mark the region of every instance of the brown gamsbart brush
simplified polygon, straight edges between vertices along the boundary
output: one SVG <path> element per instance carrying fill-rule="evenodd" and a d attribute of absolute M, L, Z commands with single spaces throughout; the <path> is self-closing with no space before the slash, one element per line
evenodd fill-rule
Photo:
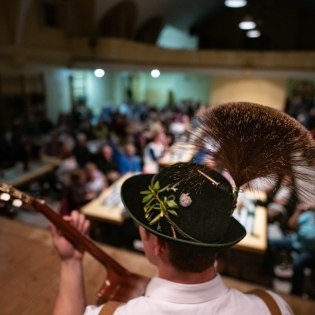
<path fill-rule="evenodd" d="M 195 147 L 213 157 L 221 168 L 226 170 L 234 180 L 236 194 L 241 186 L 257 178 L 272 179 L 286 175 L 292 176 L 298 186 L 301 199 L 314 201 L 315 191 L 315 142 L 312 138 L 310 132 L 297 121 L 288 115 L 278 110 L 259 104 L 244 102 L 228 103 L 209 108 L 200 119 L 200 127 L 193 133 L 192 142 Z"/>

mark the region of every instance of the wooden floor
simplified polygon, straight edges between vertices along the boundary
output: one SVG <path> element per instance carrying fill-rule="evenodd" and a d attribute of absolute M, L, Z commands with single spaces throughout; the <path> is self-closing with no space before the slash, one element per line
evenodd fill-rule
<path fill-rule="evenodd" d="M 49 232 L 44 229 L 0 217 L 0 222 L 1 226 L 0 233 L 0 257 L 1 261 L 0 268 L 0 286 L 1 290 L 0 299 L 0 315 L 11 315 L 15 314 L 24 315 L 47 315 L 51 314 L 52 308 L 58 285 L 59 260 L 52 246 Z M 105 251 L 127 268 L 134 272 L 149 276 L 154 276 L 156 272 L 155 268 L 147 262 L 144 256 L 129 251 L 106 246 L 101 246 Z M 98 289 L 104 280 L 106 275 L 106 270 L 95 259 L 88 255 L 85 255 L 84 261 L 86 280 L 87 302 L 93 304 L 96 300 L 96 294 Z M 315 301 L 307 301 L 287 295 L 282 295 L 291 306 L 296 314 L 310 315 L 314 313 L 315 305 Z M 227 285 L 245 291 L 257 286 L 252 284 L 243 282 L 226 277 L 223 277 Z"/>

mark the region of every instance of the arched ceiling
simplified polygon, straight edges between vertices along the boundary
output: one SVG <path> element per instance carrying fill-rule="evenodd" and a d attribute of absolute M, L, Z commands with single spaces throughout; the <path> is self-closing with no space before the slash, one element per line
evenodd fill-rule
<path fill-rule="evenodd" d="M 314 38 L 315 30 L 315 0 L 249 0 L 246 7 L 235 9 L 228 8 L 224 6 L 224 0 L 162 0 L 154 1 L 132 0 L 136 10 L 134 25 L 134 33 L 138 29 L 148 20 L 154 17 L 158 16 L 163 19 L 164 23 L 171 25 L 187 32 L 192 35 L 197 36 L 199 40 L 199 48 L 206 49 L 267 50 L 315 50 L 315 42 Z M 261 38 L 253 39 L 247 38 L 245 32 L 238 28 L 238 24 L 245 15 L 250 15 L 255 19 L 262 34 Z M 114 6 L 122 2 L 122 0 L 96 0 L 95 4 L 96 10 L 96 21 L 100 21 L 105 14 Z"/>
<path fill-rule="evenodd" d="M 162 16 L 165 22 L 181 29 L 189 31 L 190 26 L 197 22 L 201 17 L 205 16 L 205 13 L 213 10 L 223 1 L 211 0 L 156 0 L 157 1 L 149 0 L 131 0 L 136 5 L 138 12 L 136 27 L 138 27 L 153 16 Z M 104 13 L 114 6 L 125 1 L 119 0 L 96 0 L 96 19 L 100 20 Z"/>
<path fill-rule="evenodd" d="M 224 7 L 224 0 L 87 0 L 2 0 L 0 7 L 6 13 L 2 15 L 7 21 L 7 26 L 10 32 L 13 43 L 20 44 L 26 26 L 25 21 L 29 8 L 36 2 L 39 6 L 54 4 L 58 7 L 60 15 L 63 20 L 62 25 L 68 35 L 117 37 L 146 42 L 152 44 L 158 37 L 159 33 L 165 25 L 170 25 L 198 38 L 200 49 L 256 50 L 304 51 L 315 50 L 315 0 L 249 0 L 246 7 L 235 9 Z M 262 35 L 256 39 L 250 39 L 246 37 L 246 33 L 238 28 L 238 23 L 247 15 L 251 15 L 255 20 Z"/>

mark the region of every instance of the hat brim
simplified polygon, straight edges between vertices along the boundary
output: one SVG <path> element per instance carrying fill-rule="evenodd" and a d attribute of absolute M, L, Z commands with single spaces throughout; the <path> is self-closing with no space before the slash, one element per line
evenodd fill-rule
<path fill-rule="evenodd" d="M 217 249 L 221 249 L 230 247 L 234 245 L 246 236 L 246 229 L 231 215 L 229 224 L 223 239 L 219 242 L 213 243 L 195 242 L 181 238 L 174 239 L 173 237 L 162 233 L 156 230 L 151 226 L 149 224 L 144 215 L 144 207 L 142 201 L 143 196 L 139 192 L 147 189 L 152 179 L 155 174 L 138 174 L 127 179 L 123 184 L 121 188 L 121 199 L 127 211 L 135 222 L 150 232 L 158 236 L 169 240 L 188 244 L 201 247 L 207 247 Z"/>

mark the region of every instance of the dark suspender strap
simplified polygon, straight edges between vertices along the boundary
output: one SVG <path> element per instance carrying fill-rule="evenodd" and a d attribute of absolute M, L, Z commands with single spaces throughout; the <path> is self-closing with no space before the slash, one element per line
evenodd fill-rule
<path fill-rule="evenodd" d="M 272 315 L 280 315 L 282 314 L 280 309 L 278 305 L 273 298 L 269 293 L 262 289 L 254 289 L 247 292 L 245 293 L 248 294 L 252 294 L 257 296 L 263 300 L 267 306 L 271 314 Z"/>
<path fill-rule="evenodd" d="M 102 308 L 99 314 L 100 315 L 113 315 L 115 311 L 119 306 L 123 304 L 123 303 L 115 301 L 110 301 L 106 303 L 105 303 Z"/>

